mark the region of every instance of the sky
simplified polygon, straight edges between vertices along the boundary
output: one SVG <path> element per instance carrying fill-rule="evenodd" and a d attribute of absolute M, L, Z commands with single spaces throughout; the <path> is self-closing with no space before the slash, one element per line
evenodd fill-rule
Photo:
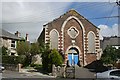
<path fill-rule="evenodd" d="M 28 34 L 30 42 L 35 42 L 39 36 L 43 28 L 43 25 L 57 18 L 65 13 L 71 9 L 74 9 L 80 14 L 86 18 L 90 21 L 95 25 L 100 28 L 100 37 L 102 40 L 102 36 L 113 36 L 118 35 L 118 17 L 112 17 L 114 16 L 118 16 L 118 7 L 116 3 L 109 0 L 105 0 L 105 2 L 101 2 L 98 0 L 93 0 L 93 2 L 90 2 L 89 0 L 82 2 L 83 1 L 78 1 L 70 0 L 69 2 L 67 1 L 62 1 L 64 0 L 58 2 L 54 1 L 46 1 L 48 0 L 42 1 L 40 2 L 35 0 L 34 2 L 26 1 L 25 3 L 23 0 L 15 1 L 10 0 L 9 3 L 7 0 L 3 0 L 1 4 L 3 5 L 1 6 L 0 6 L 2 10 L 1 9 L 2 16 L 0 16 L 0 20 L 2 25 L 0 27 L 5 30 L 9 32 L 14 34 L 17 30 L 18 31 L 21 33 L 21 37 L 25 37 L 26 33 Z M 109 18 L 104 18 L 106 17 L 111 17 Z"/>

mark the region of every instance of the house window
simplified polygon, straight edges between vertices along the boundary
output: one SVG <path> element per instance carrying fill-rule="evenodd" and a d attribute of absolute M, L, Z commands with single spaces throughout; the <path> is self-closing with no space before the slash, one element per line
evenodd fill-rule
<path fill-rule="evenodd" d="M 11 47 L 15 48 L 15 40 L 11 40 Z"/>
<path fill-rule="evenodd" d="M 88 35 L 88 53 L 95 53 L 95 34 L 93 32 L 89 32 Z"/>
<path fill-rule="evenodd" d="M 51 31 L 50 34 L 50 48 L 52 49 L 56 48 L 54 49 L 58 49 L 58 34 L 57 29 L 56 31 L 55 29 Z"/>
<path fill-rule="evenodd" d="M 11 53 L 11 55 L 15 55 L 15 53 Z"/>
<path fill-rule="evenodd" d="M 15 44 L 11 44 L 11 47 L 15 47 Z"/>
<path fill-rule="evenodd" d="M 12 39 L 12 43 L 15 43 L 14 39 L 13 41 Z"/>

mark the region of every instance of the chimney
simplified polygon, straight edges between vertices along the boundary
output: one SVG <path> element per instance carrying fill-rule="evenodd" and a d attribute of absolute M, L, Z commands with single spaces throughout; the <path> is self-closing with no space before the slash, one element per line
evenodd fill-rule
<path fill-rule="evenodd" d="M 18 37 L 20 37 L 20 32 L 16 31 L 15 35 Z"/>
<path fill-rule="evenodd" d="M 26 38 L 25 36 L 26 41 L 29 41 L 27 32 L 26 34 Z"/>

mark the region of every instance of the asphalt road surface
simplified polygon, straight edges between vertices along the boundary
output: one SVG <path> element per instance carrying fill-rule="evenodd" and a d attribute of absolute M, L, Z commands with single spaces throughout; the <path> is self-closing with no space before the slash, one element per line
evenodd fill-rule
<path fill-rule="evenodd" d="M 28 73 L 21 73 L 14 71 L 10 71 L 6 70 L 2 73 L 2 77 L 3 79 L 1 80 L 11 80 L 9 79 L 13 80 L 15 80 L 13 79 L 17 80 L 21 78 L 24 78 L 26 80 L 30 80 L 31 77 L 31 80 L 32 80 L 33 77 L 34 79 L 41 78 L 54 78 L 56 77 L 46 75 L 38 72 Z M 15 78 L 16 78 L 17 79 L 15 79 Z"/>

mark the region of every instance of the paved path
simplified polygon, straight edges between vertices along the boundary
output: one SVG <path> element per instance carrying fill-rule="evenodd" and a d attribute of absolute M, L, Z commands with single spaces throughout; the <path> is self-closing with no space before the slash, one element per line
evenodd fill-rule
<path fill-rule="evenodd" d="M 67 73 L 66 77 L 69 78 L 73 78 L 82 80 L 80 79 L 87 79 L 85 80 L 89 79 L 87 80 L 92 80 L 96 78 L 95 75 L 95 73 L 91 72 L 87 69 L 82 67 L 80 67 L 76 65 L 75 67 L 71 67 L 67 68 Z"/>
<path fill-rule="evenodd" d="M 95 78 L 95 73 L 89 71 L 88 69 L 76 66 L 75 67 L 75 78 L 90 78 L 95 79 L 96 77 Z"/>

